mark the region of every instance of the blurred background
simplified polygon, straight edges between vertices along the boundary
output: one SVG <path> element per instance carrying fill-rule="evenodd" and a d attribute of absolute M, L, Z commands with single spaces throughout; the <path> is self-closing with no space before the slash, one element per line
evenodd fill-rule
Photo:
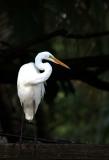
<path fill-rule="evenodd" d="M 105 0 L 68 0 L 70 1 L 62 0 L 58 1 L 58 0 L 53 1 L 49 0 L 38 0 L 29 2 L 25 0 L 23 4 L 16 1 L 15 7 L 12 7 L 13 3 L 9 2 L 1 1 L 0 4 L 1 8 L 0 10 L 0 80 L 0 134 L 1 132 L 0 142 L 4 143 L 11 142 L 18 142 L 19 140 L 21 123 L 21 117 L 23 113 L 17 94 L 17 90 L 16 86 L 18 69 L 22 64 L 33 61 L 38 52 L 45 51 L 45 50 L 49 51 L 58 58 L 62 60 L 92 56 L 109 55 L 109 36 L 103 36 L 98 38 L 84 39 L 75 38 L 69 39 L 59 36 L 48 38 L 43 41 L 43 36 L 48 34 L 57 30 L 65 29 L 69 33 L 80 34 L 101 32 L 109 30 L 109 1 Z M 91 143 L 109 143 L 109 92 L 104 90 L 97 89 L 79 80 L 73 80 L 73 76 L 71 80 L 59 80 L 58 77 L 55 81 L 53 78 L 47 81 L 45 98 L 40 105 L 36 114 L 37 130 L 37 135 L 39 138 L 52 139 L 62 139 L 73 140 L 74 142 Z M 34 136 L 34 122 L 29 124 L 27 121 L 23 131 L 23 136 L 27 137 Z M 109 81 L 109 74 L 107 73 L 102 75 L 105 80 Z"/>

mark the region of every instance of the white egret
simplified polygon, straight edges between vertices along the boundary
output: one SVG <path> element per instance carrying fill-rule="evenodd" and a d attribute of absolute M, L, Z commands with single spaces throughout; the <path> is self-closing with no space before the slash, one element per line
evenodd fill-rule
<path fill-rule="evenodd" d="M 41 52 L 37 55 L 35 59 L 35 63 L 32 62 L 22 65 L 18 73 L 17 85 L 18 95 L 19 98 L 24 111 L 25 117 L 26 120 L 31 121 L 32 121 L 36 112 L 41 101 L 41 99 L 44 95 L 45 91 L 44 85 L 45 81 L 49 78 L 52 72 L 52 66 L 47 62 L 43 63 L 42 61 L 43 59 L 54 62 L 55 63 L 60 65 L 69 69 L 69 67 L 65 64 L 59 60 L 55 58 L 52 54 L 46 51 L 45 52 Z M 39 71 L 43 71 L 42 73 Z"/>

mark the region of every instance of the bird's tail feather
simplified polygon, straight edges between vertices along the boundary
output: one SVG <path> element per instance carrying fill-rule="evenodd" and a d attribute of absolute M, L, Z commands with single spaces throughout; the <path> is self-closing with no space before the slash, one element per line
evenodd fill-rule
<path fill-rule="evenodd" d="M 25 119 L 29 121 L 32 121 L 36 112 L 35 107 L 35 101 L 31 102 L 33 103 L 30 103 L 23 105 L 25 115 Z"/>

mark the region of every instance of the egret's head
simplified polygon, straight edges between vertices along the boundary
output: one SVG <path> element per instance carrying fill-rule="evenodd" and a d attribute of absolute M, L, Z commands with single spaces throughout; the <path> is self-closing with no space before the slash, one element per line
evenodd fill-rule
<path fill-rule="evenodd" d="M 40 52 L 36 57 L 36 59 L 44 60 L 48 60 L 52 62 L 60 65 L 68 69 L 70 69 L 70 67 L 65 64 L 53 56 L 50 52 L 46 51 L 42 52 Z"/>

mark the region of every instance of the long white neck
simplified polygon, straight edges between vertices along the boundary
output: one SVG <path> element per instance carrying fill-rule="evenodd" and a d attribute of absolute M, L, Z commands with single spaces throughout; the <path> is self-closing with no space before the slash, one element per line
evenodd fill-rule
<path fill-rule="evenodd" d="M 47 63 L 43 63 L 42 60 L 42 58 L 40 57 L 36 57 L 35 61 L 35 65 L 39 71 L 40 70 L 44 72 L 40 73 L 40 77 L 38 78 L 40 78 L 40 82 L 45 82 L 50 76 L 52 72 L 52 68 L 50 64 L 46 62 Z"/>

